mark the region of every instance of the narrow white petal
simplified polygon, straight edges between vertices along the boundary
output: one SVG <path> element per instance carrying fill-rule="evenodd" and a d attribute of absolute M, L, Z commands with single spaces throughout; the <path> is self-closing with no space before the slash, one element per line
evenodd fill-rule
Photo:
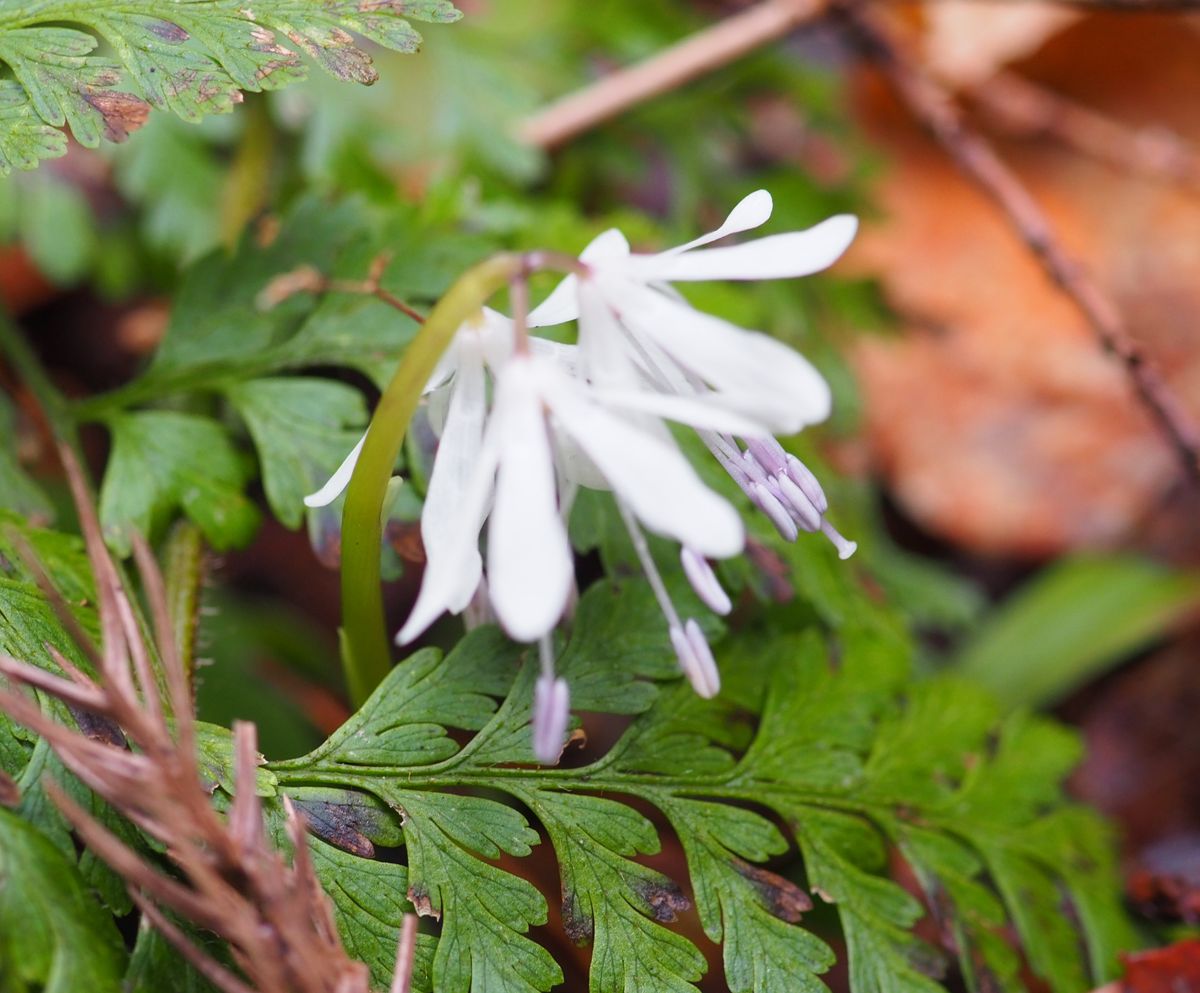
<path fill-rule="evenodd" d="M 303 503 L 308 507 L 317 508 L 328 506 L 345 490 L 349 483 L 366 439 L 365 433 L 330 478 L 317 492 L 304 497 Z"/>
<path fill-rule="evenodd" d="M 633 346 L 626 331 L 622 327 L 611 304 L 613 297 L 607 280 L 590 278 L 579 285 L 579 340 L 580 372 L 589 382 L 599 385 L 621 388 L 638 386 L 642 380 Z"/>
<path fill-rule="evenodd" d="M 579 315 L 578 286 L 579 278 L 574 274 L 566 276 L 546 299 L 529 314 L 527 323 L 530 328 L 559 325 L 576 319 Z M 630 247 L 624 235 L 618 229 L 609 229 L 596 237 L 581 253 L 580 261 L 588 265 L 602 266 L 607 263 L 630 256 Z"/>
<path fill-rule="evenodd" d="M 646 390 L 613 390 L 600 388 L 592 391 L 593 398 L 601 404 L 613 408 L 654 415 L 694 427 L 747 437 L 768 436 L 768 430 L 762 423 L 725 406 L 723 397 L 713 392 L 684 396 L 653 393 Z"/>
<path fill-rule="evenodd" d="M 740 517 L 729 503 L 706 487 L 669 436 L 647 432 L 582 397 L 571 382 L 549 384 L 545 395 L 556 418 L 590 458 L 615 491 L 651 531 L 676 538 L 706 556 L 722 558 L 738 554 L 744 545 L 744 531 Z"/>
<path fill-rule="evenodd" d="M 722 394 L 721 403 L 760 421 L 763 426 L 781 433 L 793 433 L 830 415 L 831 393 L 823 377 L 803 356 L 779 341 L 761 333 L 749 331 L 648 290 L 628 284 L 627 291 L 631 296 L 626 323 L 639 335 L 655 343 L 674 360 Z"/>
<path fill-rule="evenodd" d="M 476 469 L 483 443 L 483 432 L 486 413 L 486 385 L 480 342 L 464 339 L 460 345 L 458 368 L 453 381 L 444 427 L 437 450 L 421 519 L 421 533 L 430 568 L 454 543 L 459 532 L 465 530 L 478 534 L 486 506 L 473 508 L 478 518 L 466 519 L 464 503 L 469 494 L 469 484 Z M 459 589 L 447 594 L 447 606 L 453 613 L 462 610 L 469 601 L 478 583 L 481 566 L 477 549 L 472 549 L 467 558 Z"/>
<path fill-rule="evenodd" d="M 451 536 L 428 563 L 416 603 L 396 639 L 398 643 L 404 644 L 419 636 L 442 612 L 463 610 L 480 581 L 482 569 L 478 548 L 479 532 L 492 497 L 500 448 L 494 421 L 486 429 L 473 471 L 458 504 L 458 524 Z M 462 593 L 469 586 L 465 601 Z"/>
<path fill-rule="evenodd" d="M 627 263 L 630 273 L 643 281 L 752 280 L 790 278 L 808 275 L 828 268 L 846 251 L 857 232 L 857 219 L 850 215 L 837 215 L 805 231 L 769 236 L 737 245 L 673 255 L 635 256 Z"/>
<path fill-rule="evenodd" d="M 570 596 L 574 571 L 573 561 L 564 523 L 559 515 L 553 455 L 539 387 L 539 370 L 553 371 L 553 366 L 531 359 L 513 359 L 504 369 L 497 384 L 496 406 L 493 415 L 501 448 L 495 499 L 488 530 L 488 574 L 493 606 L 503 627 L 516 640 L 532 642 L 553 628 L 563 614 Z"/>
<path fill-rule="evenodd" d="M 678 255 L 729 236 L 759 227 L 770 218 L 773 208 L 773 202 L 770 192 L 760 189 L 750 194 L 737 204 L 719 228 L 686 244 L 662 253 L 666 256 Z"/>

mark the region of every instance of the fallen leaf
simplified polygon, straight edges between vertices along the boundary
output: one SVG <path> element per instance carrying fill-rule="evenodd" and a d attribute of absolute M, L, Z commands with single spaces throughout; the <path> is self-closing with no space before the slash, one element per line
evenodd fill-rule
<path fill-rule="evenodd" d="M 1172 454 L 1133 396 L 1122 367 L 1104 353 L 1074 307 L 1053 284 L 995 206 L 961 175 L 938 146 L 922 134 L 872 75 L 858 81 L 857 105 L 861 122 L 889 159 L 876 189 L 881 218 L 866 226 L 849 267 L 877 277 L 904 326 L 900 337 L 866 339 L 853 357 L 866 395 L 868 437 L 876 464 L 907 513 L 926 529 L 977 552 L 1027 557 L 1048 556 L 1070 548 L 1119 545 L 1150 516 L 1180 475 Z M 1062 242 L 1087 265 L 1120 305 L 1131 329 L 1192 413 L 1200 416 L 1200 282 L 1200 201 L 1179 189 L 1126 175 L 1055 144 L 1008 141 L 999 146 L 1051 218 Z M 1053 37 L 1020 71 L 1108 114 L 1138 123 L 1162 122 L 1193 140 L 1200 137 L 1200 104 L 1180 96 L 1200 89 L 1200 35 L 1178 30 L 1177 18 L 1096 15 Z"/>

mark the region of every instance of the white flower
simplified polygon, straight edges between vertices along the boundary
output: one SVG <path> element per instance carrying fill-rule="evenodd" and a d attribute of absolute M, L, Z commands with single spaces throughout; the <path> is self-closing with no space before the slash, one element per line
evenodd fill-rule
<path fill-rule="evenodd" d="M 702 249 L 715 240 L 762 225 L 773 210 L 770 194 L 761 189 L 742 200 L 719 229 L 681 247 L 653 255 L 633 254 L 621 232 L 612 229 L 600 235 L 580 256 L 588 273 L 568 276 L 530 316 L 530 326 L 547 326 L 580 319 L 580 356 L 589 377 L 624 376 L 636 369 L 661 388 L 691 392 L 702 390 L 714 394 L 707 399 L 747 414 L 774 432 L 792 433 L 828 417 L 831 393 L 823 378 L 801 355 L 772 337 L 744 329 L 694 309 L 671 290 L 669 283 L 715 279 L 746 280 L 787 278 L 812 274 L 828 267 L 845 251 L 856 233 L 857 220 L 849 215 L 835 216 L 806 231 L 779 234 L 728 247 Z"/>
<path fill-rule="evenodd" d="M 847 215 L 835 216 L 806 231 L 769 236 L 731 247 L 700 249 L 721 238 L 760 226 L 770 217 L 771 195 L 762 189 L 741 200 L 718 230 L 680 247 L 653 255 L 635 255 L 619 231 L 610 230 L 597 237 L 581 256 L 588 272 L 566 277 L 529 318 L 534 327 L 579 319 L 579 367 L 593 383 L 638 384 L 742 413 L 774 432 L 792 433 L 828 417 L 831 391 L 821 376 L 802 356 L 776 340 L 696 311 L 673 291 L 670 282 L 716 279 L 772 279 L 807 275 L 828 267 L 845 251 L 857 230 L 857 219 Z M 825 518 L 827 500 L 813 473 L 773 439 L 700 429 L 699 434 L 724 467 L 785 538 L 793 541 L 800 531 L 821 531 L 832 541 L 843 559 L 852 555 L 857 545 L 843 538 Z M 703 598 L 707 586 L 693 568 L 687 572 Z"/>
<path fill-rule="evenodd" d="M 627 391 L 589 389 L 548 356 L 517 353 L 495 373 L 495 398 L 479 447 L 447 452 L 445 434 L 437 456 L 457 465 L 472 457 L 470 476 L 448 519 L 445 553 L 430 558 L 416 605 L 397 638 L 404 643 L 418 636 L 441 612 L 461 610 L 468 576 L 473 591 L 480 574 L 478 538 L 484 519 L 488 519 L 486 572 L 491 603 L 502 626 L 515 640 L 537 641 L 557 624 L 570 599 L 575 574 L 560 501 L 559 473 L 556 469 L 556 437 L 570 441 L 596 470 L 628 513 L 654 532 L 678 540 L 700 555 L 721 558 L 738 554 L 744 543 L 743 525 L 734 508 L 707 488 L 659 422 L 638 415 L 664 416 L 704 427 L 754 430 L 754 426 L 720 408 L 711 409 L 693 399 Z"/>

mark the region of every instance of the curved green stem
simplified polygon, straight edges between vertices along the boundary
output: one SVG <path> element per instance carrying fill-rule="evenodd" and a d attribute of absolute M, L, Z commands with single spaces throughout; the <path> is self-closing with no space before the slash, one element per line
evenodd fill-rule
<path fill-rule="evenodd" d="M 477 313 L 491 296 L 522 272 L 527 262 L 517 254 L 499 254 L 466 272 L 439 301 L 406 351 L 373 416 L 347 492 L 342 527 L 342 659 L 351 700 L 360 707 L 391 668 L 391 653 L 385 623 L 380 574 L 381 512 L 388 484 L 406 433 L 426 383 L 459 327 Z"/>

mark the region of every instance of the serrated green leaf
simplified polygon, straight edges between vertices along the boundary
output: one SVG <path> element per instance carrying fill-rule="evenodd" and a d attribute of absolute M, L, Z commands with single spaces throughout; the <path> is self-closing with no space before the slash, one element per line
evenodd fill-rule
<path fill-rule="evenodd" d="M 302 523 L 304 511 L 303 498 L 322 486 L 358 441 L 367 421 L 366 404 L 360 392 L 341 383 L 314 379 L 266 378 L 246 381 L 230 387 L 225 394 L 246 422 L 259 453 L 265 494 L 277 518 L 288 527 L 297 528 Z"/>
<path fill-rule="evenodd" d="M 737 993 L 818 990 L 833 953 L 804 926 L 809 894 L 765 864 L 798 844 L 809 889 L 838 909 L 856 992 L 932 993 L 947 958 L 914 933 L 928 910 L 889 876 L 891 852 L 899 851 L 911 864 L 970 978 L 1014 990 L 1020 959 L 1007 934 L 1040 926 L 1045 933 L 1023 937 L 1038 969 L 1063 993 L 1069 980 L 1106 978 L 1114 950 L 1126 942 L 1104 836 L 1088 831 L 1072 842 L 1059 780 L 1078 757 L 1076 738 L 1048 722 L 1026 718 L 1001 721 L 995 704 L 973 687 L 943 679 L 907 686 L 902 678 L 907 649 L 888 634 L 865 627 L 843 645 L 835 667 L 822 637 L 752 637 L 717 644 L 726 683 L 721 699 L 702 702 L 685 686 L 659 690 L 652 704 L 604 756 L 576 770 L 531 766 L 528 739 L 534 667 L 514 670 L 523 653 L 490 628 L 473 631 L 444 662 L 428 650 L 399 665 L 358 715 L 310 757 L 273 764 L 282 789 L 366 790 L 401 816 L 415 906 L 444 924 L 431 978 L 437 989 L 545 990 L 554 978 L 527 931 L 545 918 L 540 898 L 511 868 L 539 839 L 513 801 L 532 814 L 554 848 L 562 880 L 562 916 L 569 936 L 593 946 L 590 986 L 596 992 L 625 988 L 686 993 L 703 974 L 704 957 L 670 922 L 690 904 L 683 886 L 638 861 L 660 847 L 660 830 L 627 796 L 660 811 L 682 843 L 698 912 L 707 936 L 722 943 L 726 980 Z M 640 584 L 600 583 L 582 597 L 571 641 L 560 657 L 573 683 L 617 679 L 613 664 L 656 675 L 671 657 Z M 1075 902 L 1085 929 L 1070 951 L 1041 915 L 1062 915 L 1063 900 Z M 464 746 L 448 738 L 448 726 L 477 732 Z M 766 808 L 786 826 L 791 839 L 758 810 Z M 1014 905 L 1023 890 L 1036 906 Z M 757 731 L 741 719 L 759 712 Z"/>
<path fill-rule="evenodd" d="M 391 982 L 403 917 L 414 909 L 406 898 L 408 874 L 404 866 L 388 863 L 370 862 L 338 850 L 316 839 L 310 839 L 309 848 L 315 872 L 332 900 L 335 920 L 347 951 L 352 957 L 367 964 L 376 988 L 387 988 Z M 433 989 L 431 977 L 433 955 L 436 944 L 432 936 L 418 935 L 411 988 L 418 993 L 429 993 Z"/>
<path fill-rule="evenodd" d="M 383 0 L 366 5 L 352 0 L 326 0 L 318 5 L 291 0 L 267 0 L 250 8 L 228 0 L 179 0 L 168 5 L 137 0 L 114 6 L 67 0 L 45 0 L 35 4 L 9 4 L 0 14 L 0 60 L 13 72 L 0 99 L 0 150 L 0 171 L 34 168 L 39 161 L 65 152 L 65 135 L 58 128 L 68 125 L 79 143 L 94 148 L 102 137 L 119 142 L 144 123 L 149 105 L 170 110 L 189 121 L 231 110 L 247 92 L 278 88 L 307 75 L 301 51 L 335 77 L 364 84 L 374 83 L 378 75 L 370 55 L 356 44 L 350 32 L 396 52 L 416 52 L 421 40 L 407 18 L 446 23 L 461 16 L 448 0 Z M 117 88 L 131 82 L 141 96 Z M 101 38 L 112 55 L 97 55 Z"/>
<path fill-rule="evenodd" d="M 208 542 L 217 549 L 226 549 L 247 542 L 259 522 L 258 512 L 242 491 L 250 476 L 248 467 L 219 425 L 208 418 L 160 410 L 116 416 L 110 423 L 114 445 L 101 488 L 100 517 L 107 541 L 120 554 L 130 554 L 132 530 L 152 536 L 179 508 L 202 530 Z"/>

